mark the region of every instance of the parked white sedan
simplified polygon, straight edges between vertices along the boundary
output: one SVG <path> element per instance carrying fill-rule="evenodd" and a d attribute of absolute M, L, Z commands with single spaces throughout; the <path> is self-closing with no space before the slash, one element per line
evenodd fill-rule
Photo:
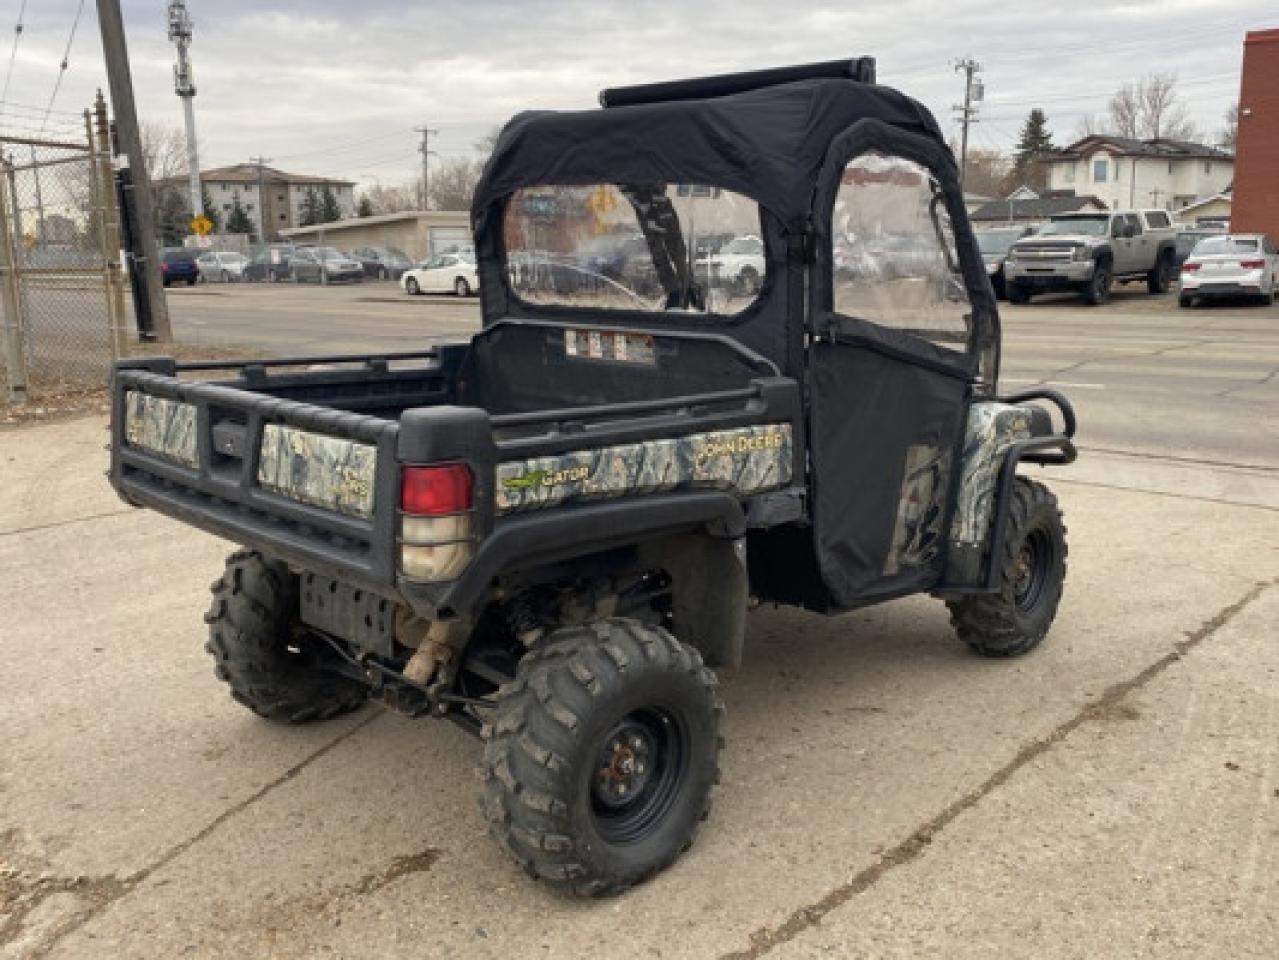
<path fill-rule="evenodd" d="M 468 296 L 478 291 L 479 283 L 475 257 L 465 251 L 437 255 L 405 272 L 400 279 L 401 287 L 409 294 L 452 292 L 459 296 Z"/>
<path fill-rule="evenodd" d="M 241 280 L 249 259 L 239 252 L 207 252 L 197 258 L 196 262 L 200 280 L 206 282 L 228 282 Z"/>
<path fill-rule="evenodd" d="M 1279 253 L 1269 237 L 1259 234 L 1231 234 L 1203 238 L 1197 243 L 1181 267 L 1179 302 L 1181 307 L 1191 307 L 1195 301 L 1216 297 L 1245 295 L 1258 298 L 1267 305 L 1273 303 L 1279 283 Z"/>

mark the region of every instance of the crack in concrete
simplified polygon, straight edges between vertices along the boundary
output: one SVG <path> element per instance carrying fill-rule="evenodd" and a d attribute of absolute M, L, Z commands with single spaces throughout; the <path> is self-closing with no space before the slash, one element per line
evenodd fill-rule
<path fill-rule="evenodd" d="M 1113 684 L 1045 736 L 1023 745 L 1016 755 L 975 788 L 918 827 L 905 839 L 881 855 L 878 860 L 813 903 L 798 908 L 776 927 L 761 927 L 749 935 L 749 947 L 722 955 L 718 960 L 755 960 L 818 924 L 828 915 L 870 888 L 891 871 L 915 861 L 924 853 L 937 835 L 961 815 L 1008 781 L 1026 765 L 1048 751 L 1086 723 L 1111 715 L 1129 694 L 1143 687 L 1221 629 L 1265 592 L 1279 584 L 1279 577 L 1255 583 L 1241 598 L 1225 607 L 1174 644 L 1172 650 L 1131 677 Z"/>
<path fill-rule="evenodd" d="M 89 903 L 86 909 L 77 912 L 62 923 L 27 955 L 28 960 L 40 960 L 48 955 L 64 938 L 82 927 L 115 903 L 124 898 L 155 873 L 169 864 L 216 831 L 219 827 L 294 778 L 306 768 L 382 716 L 383 712 L 373 712 L 327 743 L 314 751 L 248 796 L 225 810 L 193 835 L 173 846 L 152 863 L 124 878 L 115 877 L 52 879 L 47 883 L 38 882 L 31 888 L 33 895 L 23 902 L 22 909 L 9 917 L 0 929 L 0 947 L 12 942 L 21 932 L 24 920 L 43 902 L 55 893 L 68 892 L 87 895 Z M 423 855 L 396 859 L 384 874 L 370 879 L 373 890 L 400 876 L 430 867 L 416 864 Z M 397 868 L 398 860 L 413 861 Z"/>
<path fill-rule="evenodd" d="M 1279 466 L 1254 463 L 1246 463 L 1154 453 L 1096 446 L 1077 444 L 1077 450 L 1121 456 L 1137 459 L 1163 461 L 1215 467 L 1266 472 L 1279 471 Z"/>
<path fill-rule="evenodd" d="M 1247 381 L 1239 386 L 1230 388 L 1227 390 L 1219 392 L 1214 395 L 1216 398 L 1227 399 L 1233 394 L 1245 389 L 1266 385 L 1279 374 L 1279 368 L 1275 368 L 1263 377 L 1255 381 Z"/>
<path fill-rule="evenodd" d="M 1045 377 L 1029 385 L 1030 389 L 1036 386 L 1044 386 L 1066 374 L 1074 372 L 1089 363 L 1093 362 L 1096 358 L 1091 358 L 1084 359 L 1052 372 Z"/>
<path fill-rule="evenodd" d="M 1125 486 L 1119 484 L 1054 477 L 1054 484 L 1066 484 L 1125 492 L 1144 496 L 1159 497 L 1220 505 L 1245 509 L 1279 512 L 1279 507 L 1269 505 L 1209 496 L 1162 491 L 1136 486 Z"/>
<path fill-rule="evenodd" d="M 79 517 L 72 518 L 8 530 L 0 530 L 0 537 L 6 537 L 49 530 L 76 524 L 132 514 L 136 512 L 132 507 L 123 509 L 111 511 Z"/>

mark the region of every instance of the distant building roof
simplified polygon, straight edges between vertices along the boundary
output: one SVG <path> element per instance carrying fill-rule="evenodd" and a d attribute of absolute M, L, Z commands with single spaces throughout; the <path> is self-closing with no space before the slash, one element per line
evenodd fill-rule
<path fill-rule="evenodd" d="M 228 182 L 257 184 L 259 175 L 257 164 L 246 163 L 208 169 L 200 171 L 201 182 Z M 268 183 L 293 183 L 321 185 L 325 184 L 354 186 L 355 181 L 350 180 L 284 172 L 276 168 L 263 165 L 262 170 L 263 180 Z M 156 181 L 162 184 L 173 182 L 185 183 L 187 178 L 183 175 Z"/>
<path fill-rule="evenodd" d="M 1056 195 L 1025 199 L 1010 199 L 993 201 L 978 208 L 969 215 L 972 221 L 999 221 L 1041 219 L 1066 213 L 1085 212 L 1090 209 L 1107 210 L 1106 204 L 1095 196 L 1087 195 Z"/>
<path fill-rule="evenodd" d="M 1233 153 L 1209 145 L 1167 138 L 1139 139 L 1119 137 L 1103 134 L 1094 134 L 1083 138 L 1060 150 L 1043 154 L 1043 159 L 1049 161 L 1072 160 L 1087 156 L 1100 150 L 1122 156 L 1162 158 L 1173 160 L 1180 159 L 1207 159 L 1234 160 Z"/>

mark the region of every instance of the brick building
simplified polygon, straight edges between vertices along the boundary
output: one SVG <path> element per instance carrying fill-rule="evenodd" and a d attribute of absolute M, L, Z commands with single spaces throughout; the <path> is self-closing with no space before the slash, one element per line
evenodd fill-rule
<path fill-rule="evenodd" d="M 1279 28 L 1249 32 L 1245 38 L 1241 85 L 1233 202 L 1232 229 L 1237 232 L 1262 232 L 1279 242 Z"/>

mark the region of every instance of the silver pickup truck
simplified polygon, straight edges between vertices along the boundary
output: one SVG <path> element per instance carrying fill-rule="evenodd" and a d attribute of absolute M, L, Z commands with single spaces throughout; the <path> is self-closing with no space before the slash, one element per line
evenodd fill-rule
<path fill-rule="evenodd" d="M 1010 250 L 1004 267 L 1008 300 L 1015 304 L 1026 304 L 1036 292 L 1080 291 L 1089 304 L 1098 305 L 1107 302 L 1114 281 L 1145 280 L 1152 295 L 1166 292 L 1175 271 L 1175 231 L 1166 210 L 1150 210 L 1071 214 L 1052 217 L 1038 232 L 1017 242 Z"/>

